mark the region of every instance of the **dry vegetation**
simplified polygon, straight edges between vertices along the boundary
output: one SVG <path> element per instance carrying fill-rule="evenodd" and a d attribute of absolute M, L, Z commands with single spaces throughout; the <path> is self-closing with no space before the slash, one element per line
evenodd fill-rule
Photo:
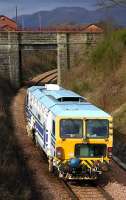
<path fill-rule="evenodd" d="M 36 75 L 41 74 L 52 69 L 55 69 L 56 67 L 57 54 L 56 51 L 48 50 L 44 51 L 40 50 L 38 51 L 26 51 L 22 52 L 22 64 L 21 68 L 22 74 L 22 81 L 26 81 L 31 79 L 36 76 Z"/>
<path fill-rule="evenodd" d="M 14 93 L 8 82 L 5 80 L 0 79 L 0 200 L 19 200 L 28 199 L 26 200 L 32 199 L 32 193 L 31 182 L 30 178 L 28 174 L 27 168 L 24 161 L 23 155 L 20 148 L 18 144 L 14 133 L 14 129 L 12 117 L 10 112 L 9 107 L 14 95 L 15 95 L 16 91 Z"/>
<path fill-rule="evenodd" d="M 114 153 L 120 156 L 121 160 L 126 162 L 126 147 L 126 129 L 125 125 L 126 119 L 126 104 L 125 106 L 126 98 L 126 33 L 126 30 L 117 31 L 106 36 L 103 42 L 98 45 L 95 50 L 94 49 L 86 60 L 82 59 L 77 61 L 79 64 L 74 68 L 70 70 L 65 78 L 64 86 L 73 90 L 88 98 L 88 100 L 95 104 L 99 107 L 113 114 L 114 118 L 114 128 L 115 126 L 114 135 Z"/>

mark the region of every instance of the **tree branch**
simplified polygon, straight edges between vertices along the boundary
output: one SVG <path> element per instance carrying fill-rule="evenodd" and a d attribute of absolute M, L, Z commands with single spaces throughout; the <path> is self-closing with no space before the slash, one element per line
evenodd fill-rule
<path fill-rule="evenodd" d="M 125 6 L 126 4 L 126 0 L 99 0 L 98 2 L 98 6 L 103 7 L 112 7 L 117 5 L 120 6 Z"/>

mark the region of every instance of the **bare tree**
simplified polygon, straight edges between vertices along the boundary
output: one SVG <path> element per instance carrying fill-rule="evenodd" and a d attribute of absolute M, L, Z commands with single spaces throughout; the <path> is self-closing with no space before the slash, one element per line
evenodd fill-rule
<path fill-rule="evenodd" d="M 102 7 L 110 7 L 118 5 L 122 6 L 126 5 L 126 0 L 98 0 L 98 5 Z"/>

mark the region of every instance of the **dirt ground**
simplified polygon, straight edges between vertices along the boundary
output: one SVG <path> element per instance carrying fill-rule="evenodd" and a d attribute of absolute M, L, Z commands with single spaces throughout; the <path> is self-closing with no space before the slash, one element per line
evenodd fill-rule
<path fill-rule="evenodd" d="M 17 92 L 12 89 L 7 80 L 2 80 L 4 79 L 0 78 L 0 200 L 8 200 L 27 199 L 27 200 L 31 199 L 32 194 L 32 190 L 30 182 L 30 178 L 28 175 L 25 164 L 23 159 L 20 155 L 21 151 L 18 145 L 17 140 L 15 136 L 15 131 L 14 124 L 12 118 L 12 113 L 11 113 L 9 108 L 12 100 L 16 93 Z"/>

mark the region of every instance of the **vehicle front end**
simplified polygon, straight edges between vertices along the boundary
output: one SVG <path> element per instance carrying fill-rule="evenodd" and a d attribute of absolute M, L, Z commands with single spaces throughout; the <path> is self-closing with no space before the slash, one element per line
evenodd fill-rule
<path fill-rule="evenodd" d="M 56 167 L 59 173 L 59 176 L 65 179 L 74 180 L 95 180 L 101 174 L 109 169 L 109 163 L 111 159 L 112 155 L 112 144 L 113 136 L 112 117 L 106 118 L 72 118 L 58 117 L 56 121 L 56 142 L 55 157 L 53 161 L 54 166 Z"/>

